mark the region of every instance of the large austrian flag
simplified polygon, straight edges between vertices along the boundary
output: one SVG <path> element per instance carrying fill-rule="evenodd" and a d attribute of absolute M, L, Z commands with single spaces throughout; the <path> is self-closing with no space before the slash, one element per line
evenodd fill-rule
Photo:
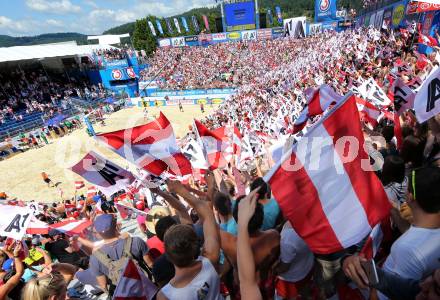
<path fill-rule="evenodd" d="M 79 175 L 89 182 L 93 184 L 108 197 L 121 190 L 126 188 L 136 180 L 132 173 L 119 166 L 96 153 L 92 151 L 86 154 L 87 155 L 71 168 L 71 170 Z"/>
<path fill-rule="evenodd" d="M 159 177 L 164 171 L 179 176 L 191 174 L 192 170 L 190 162 L 181 152 L 177 144 L 172 126 L 168 119 L 161 112 L 159 117 L 155 120 L 149 123 L 135 127 L 108 133 L 97 135 L 97 139 L 105 142 L 117 153 L 121 156 L 140 167 L 153 174 Z"/>
<path fill-rule="evenodd" d="M 370 164 L 368 155 L 364 149 L 364 140 L 354 96 L 349 96 L 339 103 L 313 127 L 284 155 L 282 160 L 269 172 L 265 178 L 270 184 L 275 198 L 278 202 L 284 214 L 292 224 L 296 232 L 303 238 L 314 253 L 325 254 L 336 252 L 356 244 L 368 236 L 374 226 L 388 214 L 390 206 L 383 188 L 375 173 L 369 170 Z"/>
<path fill-rule="evenodd" d="M 229 145 L 222 136 L 217 133 L 206 128 L 203 124 L 196 120 L 194 120 L 197 134 L 199 141 L 202 145 L 202 149 L 210 170 L 214 170 L 219 168 L 223 168 L 227 166 L 227 160 L 225 151 L 226 151 Z"/>

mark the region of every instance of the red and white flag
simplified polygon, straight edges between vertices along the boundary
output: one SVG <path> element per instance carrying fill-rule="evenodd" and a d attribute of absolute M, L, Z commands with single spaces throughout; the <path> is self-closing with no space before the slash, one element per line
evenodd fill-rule
<path fill-rule="evenodd" d="M 84 187 L 85 187 L 85 185 L 84 181 L 75 181 L 75 189 L 78 190 Z"/>
<path fill-rule="evenodd" d="M 202 144 L 202 149 L 204 153 L 205 159 L 207 160 L 208 164 L 210 170 L 214 170 L 219 168 L 223 168 L 227 166 L 227 159 L 225 156 L 224 152 L 228 147 L 228 143 L 224 141 L 224 139 L 213 131 L 206 128 L 203 124 L 194 119 L 196 132 L 200 143 Z"/>
<path fill-rule="evenodd" d="M 423 35 L 422 33 L 419 33 L 419 36 L 418 43 L 431 47 L 439 46 L 437 41 L 434 37 L 430 36 Z"/>
<path fill-rule="evenodd" d="M 76 164 L 70 168 L 74 172 L 84 178 L 84 179 L 98 187 L 98 189 L 108 197 L 117 192 L 125 188 L 136 180 L 132 173 L 125 169 L 108 160 L 104 157 L 92 151 L 90 151 Z"/>
<path fill-rule="evenodd" d="M 191 165 L 188 159 L 181 153 L 176 141 L 175 135 L 171 124 L 162 112 L 159 117 L 155 120 L 144 125 L 103 134 L 97 135 L 97 139 L 102 141 L 109 145 L 114 151 L 124 158 L 149 172 L 159 177 L 164 172 L 168 172 L 174 175 L 182 176 L 192 173 Z"/>
<path fill-rule="evenodd" d="M 288 218 L 296 232 L 302 237 L 314 253 L 327 254 L 336 252 L 356 244 L 369 235 L 375 225 L 389 213 L 390 205 L 382 185 L 378 178 L 371 169 L 369 156 L 364 149 L 364 139 L 354 96 L 349 96 L 338 104 L 325 116 L 318 122 L 286 153 L 281 161 L 266 175 L 265 180 L 269 182 L 275 198 L 279 204 L 284 216 Z"/>
<path fill-rule="evenodd" d="M 146 299 L 151 300 L 155 295 L 157 291 L 157 288 L 131 259 L 128 259 L 127 263 L 115 289 L 112 300 L 135 300 Z"/>
<path fill-rule="evenodd" d="M 44 222 L 39 220 L 33 216 L 26 230 L 27 235 L 28 234 L 48 234 L 49 230 L 49 226 L 48 224 Z"/>
<path fill-rule="evenodd" d="M 358 110 L 360 114 L 361 121 L 362 121 L 366 122 L 372 126 L 372 128 L 376 127 L 378 123 L 379 119 L 382 115 L 382 112 L 375 106 L 369 102 L 361 98 L 357 97 L 355 97 Z"/>
<path fill-rule="evenodd" d="M 384 236 L 383 232 L 381 228 L 381 223 L 377 223 L 379 224 L 376 224 L 368 237 L 366 242 L 361 251 L 367 259 L 373 259 L 376 255 L 381 245 Z"/>
<path fill-rule="evenodd" d="M 88 186 L 87 193 L 87 198 L 91 198 L 97 194 L 98 192 L 98 191 L 95 186 L 90 186 L 89 188 Z"/>
<path fill-rule="evenodd" d="M 66 220 L 68 221 L 64 221 L 57 223 L 49 225 L 50 230 L 51 229 L 55 229 L 67 235 L 77 235 L 81 234 L 84 230 L 92 226 L 92 221 L 88 220 Z"/>
<path fill-rule="evenodd" d="M 335 92 L 330 86 L 326 85 L 322 85 L 317 89 L 309 88 L 304 92 L 307 100 L 308 105 L 302 112 L 300 116 L 296 119 L 294 123 L 293 134 L 295 134 L 302 130 L 306 125 L 308 120 L 313 117 L 319 115 L 323 113 L 332 105 L 336 104 L 344 98 Z"/>

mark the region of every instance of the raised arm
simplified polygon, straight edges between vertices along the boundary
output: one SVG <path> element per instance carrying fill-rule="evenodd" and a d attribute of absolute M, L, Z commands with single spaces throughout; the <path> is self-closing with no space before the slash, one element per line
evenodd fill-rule
<path fill-rule="evenodd" d="M 254 256 L 251 248 L 248 230 L 248 224 L 250 219 L 254 213 L 256 205 L 258 188 L 254 190 L 247 196 L 240 201 L 238 213 L 238 227 L 237 250 L 237 257 L 238 269 L 240 284 L 240 291 L 243 300 L 257 300 L 262 299 L 262 296 L 258 286 L 256 277 Z"/>
<path fill-rule="evenodd" d="M 188 213 L 188 212 L 185 206 L 176 198 L 171 194 L 167 192 L 163 191 L 158 188 L 153 188 L 149 190 L 151 191 L 151 192 L 160 196 L 165 199 L 165 200 L 170 206 L 174 208 L 179 216 L 180 220 L 182 224 L 192 224 L 192 220 Z"/>
<path fill-rule="evenodd" d="M 15 270 L 16 272 L 6 283 L 1 286 L 0 287 L 0 299 L 5 299 L 6 297 L 9 293 L 19 282 L 24 272 L 24 267 L 22 262 L 20 258 L 19 259 L 19 254 L 22 248 L 22 247 L 21 243 L 16 243 L 15 249 L 14 249 L 13 253 Z"/>
<path fill-rule="evenodd" d="M 174 181 L 169 181 L 167 182 L 170 192 L 174 192 L 182 197 L 195 209 L 199 216 L 203 221 L 204 244 L 204 248 L 203 255 L 211 261 L 215 266 L 218 262 L 220 249 L 220 243 L 219 230 L 217 225 L 215 221 L 214 215 L 209 203 L 198 198 L 189 192 L 180 182 Z"/>

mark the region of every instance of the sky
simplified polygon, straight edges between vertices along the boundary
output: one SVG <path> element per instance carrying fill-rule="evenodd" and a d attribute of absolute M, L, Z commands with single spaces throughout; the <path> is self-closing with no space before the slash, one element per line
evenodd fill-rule
<path fill-rule="evenodd" d="M 0 35 L 25 36 L 59 32 L 77 32 L 85 34 L 99 34 L 108 29 L 125 23 L 134 21 L 150 14 L 162 17 L 172 16 L 184 12 L 193 8 L 215 5 L 215 0 L 0 0 Z"/>

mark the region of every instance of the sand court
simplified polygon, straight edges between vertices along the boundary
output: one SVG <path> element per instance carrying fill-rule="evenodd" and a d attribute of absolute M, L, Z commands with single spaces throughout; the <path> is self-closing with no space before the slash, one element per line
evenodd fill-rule
<path fill-rule="evenodd" d="M 103 155 L 120 166 L 134 171 L 136 167 L 109 149 L 103 144 L 96 141 L 87 134 L 85 128 L 75 131 L 71 134 L 55 140 L 51 140 L 51 144 L 37 149 L 33 149 L 0 162 L 3 177 L 0 183 L 0 191 L 5 192 L 11 198 L 15 198 L 26 201 L 35 200 L 39 202 L 51 202 L 72 198 L 75 192 L 74 182 L 83 179 L 67 169 L 84 157 L 87 152 L 92 150 Z M 192 124 L 193 118 L 200 119 L 214 111 L 215 107 L 205 106 L 205 114 L 201 113 L 199 106 L 184 106 L 184 112 L 180 112 L 177 106 L 154 108 L 148 108 L 148 120 L 142 109 L 137 107 L 127 108 L 107 116 L 105 121 L 106 125 L 102 126 L 97 124 L 93 126 L 98 134 L 132 127 L 146 123 L 162 111 L 170 121 L 177 137 L 185 135 L 188 131 L 188 126 Z M 41 172 L 46 172 L 57 187 L 48 187 L 41 177 Z M 85 193 L 87 188 L 79 189 L 78 194 Z"/>

